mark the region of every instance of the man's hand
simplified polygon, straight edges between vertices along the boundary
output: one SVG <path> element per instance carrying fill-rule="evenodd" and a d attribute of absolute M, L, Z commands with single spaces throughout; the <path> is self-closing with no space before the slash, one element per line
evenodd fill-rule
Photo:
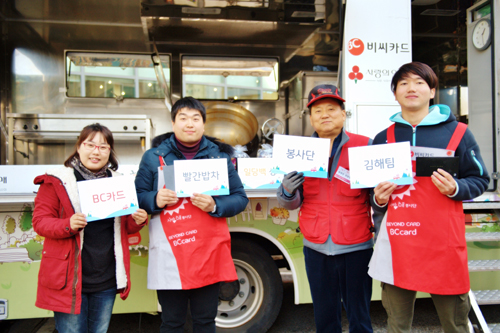
<path fill-rule="evenodd" d="M 297 171 L 293 171 L 284 176 L 282 183 L 284 188 L 288 193 L 293 195 L 300 185 L 304 182 L 305 178 L 302 172 L 298 173 Z"/>
<path fill-rule="evenodd" d="M 451 195 L 455 193 L 456 189 L 456 182 L 452 175 L 444 170 L 439 168 L 438 170 L 433 172 L 431 179 L 434 184 L 443 195 Z"/>
<path fill-rule="evenodd" d="M 156 196 L 156 203 L 157 207 L 162 208 L 163 208 L 167 205 L 172 205 L 177 203 L 178 202 L 178 198 L 176 194 L 177 193 L 173 191 L 168 189 L 163 188 L 158 191 L 158 192 Z"/>
<path fill-rule="evenodd" d="M 147 219 L 148 215 L 146 211 L 142 209 L 138 209 L 137 211 L 132 214 L 132 217 L 138 226 L 144 223 Z"/>
<path fill-rule="evenodd" d="M 202 211 L 207 212 L 212 212 L 214 208 L 215 204 L 214 200 L 211 196 L 203 194 L 193 193 L 193 196 L 190 198 L 193 205 L 201 209 Z"/>
<path fill-rule="evenodd" d="M 396 188 L 397 184 L 387 181 L 385 181 L 380 183 L 375 187 L 374 192 L 376 203 L 381 206 L 384 206 L 389 200 L 391 195 Z"/>
<path fill-rule="evenodd" d="M 76 213 L 72 215 L 70 219 L 70 226 L 72 230 L 76 232 L 77 231 L 80 229 L 84 228 L 87 224 L 87 222 L 85 214 L 81 213 Z"/>

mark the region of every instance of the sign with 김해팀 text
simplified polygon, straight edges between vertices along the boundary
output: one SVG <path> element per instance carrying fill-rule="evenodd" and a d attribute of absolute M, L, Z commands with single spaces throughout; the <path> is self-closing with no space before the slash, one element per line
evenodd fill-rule
<path fill-rule="evenodd" d="M 118 176 L 77 182 L 78 189 L 82 213 L 85 214 L 88 222 L 132 214 L 138 209 L 138 202 L 134 180 L 135 176 Z"/>
<path fill-rule="evenodd" d="M 278 135 L 274 135 L 273 152 L 273 166 L 272 173 L 286 174 L 293 171 L 303 172 L 305 177 L 322 178 L 328 178 L 328 166 L 330 151 L 330 139 L 284 135 Z"/>
<path fill-rule="evenodd" d="M 367 188 L 376 187 L 381 181 L 389 181 L 401 185 L 409 185 L 413 183 L 413 178 L 410 145 L 408 141 L 398 143 L 353 147 L 349 148 L 349 164 L 350 182 L 351 188 Z"/>
<path fill-rule="evenodd" d="M 274 160 L 270 158 L 238 158 L 237 162 L 238 168 L 238 173 L 245 189 L 277 189 L 280 185 L 284 176 L 282 173 L 272 173 L 271 171 L 273 168 Z"/>
<path fill-rule="evenodd" d="M 217 159 L 183 160 L 174 160 L 175 191 L 178 197 L 190 197 L 194 193 L 204 194 L 212 196 L 221 195 L 229 195 L 229 189 L 227 159 L 223 158 Z"/>

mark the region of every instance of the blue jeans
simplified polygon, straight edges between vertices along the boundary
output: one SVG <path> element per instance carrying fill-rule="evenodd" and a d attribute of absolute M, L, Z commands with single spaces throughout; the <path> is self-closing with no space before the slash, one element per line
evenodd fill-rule
<path fill-rule="evenodd" d="M 54 316 L 56 325 L 57 333 L 105 333 L 107 332 L 111 317 L 117 291 L 116 287 L 110 289 L 93 293 L 82 293 L 81 310 L 80 314 L 70 314 L 59 312 L 54 312 Z"/>
<path fill-rule="evenodd" d="M 373 332 L 370 315 L 370 304 L 372 292 L 372 278 L 367 274 L 368 266 L 373 250 L 369 249 L 331 256 L 325 255 L 309 248 L 304 247 L 305 264 L 313 302 L 315 324 L 317 333 L 342 333 L 341 321 L 342 309 L 342 304 L 344 305 L 349 323 L 349 332 L 364 332 L 369 333 Z"/>

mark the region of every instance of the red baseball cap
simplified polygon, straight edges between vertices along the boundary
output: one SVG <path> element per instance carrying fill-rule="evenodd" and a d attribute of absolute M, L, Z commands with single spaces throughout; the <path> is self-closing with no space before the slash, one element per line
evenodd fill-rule
<path fill-rule="evenodd" d="M 308 102 L 307 107 L 309 107 L 315 102 L 321 99 L 326 98 L 331 98 L 336 99 L 342 102 L 346 101 L 341 97 L 339 93 L 339 89 L 336 86 L 328 84 L 323 84 L 315 87 L 310 91 L 308 98 Z"/>

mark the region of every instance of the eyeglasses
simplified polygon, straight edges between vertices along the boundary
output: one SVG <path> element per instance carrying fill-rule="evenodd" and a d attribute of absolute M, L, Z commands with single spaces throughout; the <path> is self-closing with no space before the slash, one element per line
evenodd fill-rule
<path fill-rule="evenodd" d="M 98 148 L 100 152 L 105 153 L 109 152 L 111 149 L 112 148 L 108 145 L 95 145 L 94 143 L 84 142 L 83 141 L 84 148 L 89 151 L 93 151 L 96 147 Z"/>

